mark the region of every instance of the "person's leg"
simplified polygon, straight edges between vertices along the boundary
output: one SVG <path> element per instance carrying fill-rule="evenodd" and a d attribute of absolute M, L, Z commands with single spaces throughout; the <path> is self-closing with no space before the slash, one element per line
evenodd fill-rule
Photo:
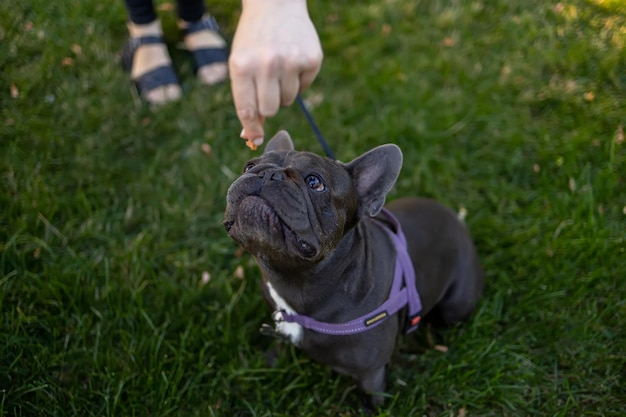
<path fill-rule="evenodd" d="M 162 29 L 152 0 L 125 0 L 129 16 L 128 28 L 131 39 L 127 45 L 128 59 L 133 61 L 130 65 L 131 78 L 141 86 L 141 96 L 151 104 L 161 104 L 179 99 L 182 94 L 181 88 L 175 76 L 167 47 L 164 42 L 158 40 L 163 38 Z"/>
<path fill-rule="evenodd" d="M 204 15 L 205 11 L 205 6 L 203 0 L 177 0 L 178 15 L 181 20 L 187 22 L 196 22 L 202 19 Z"/>
<path fill-rule="evenodd" d="M 152 0 L 125 0 L 127 10 L 129 14 L 129 20 L 135 24 L 140 25 L 151 23 L 157 20 L 157 16 L 155 8 Z"/>
<path fill-rule="evenodd" d="M 211 20 L 210 16 L 205 15 L 205 8 L 203 0 L 177 0 L 178 13 L 180 18 L 179 23 L 179 27 L 185 32 L 184 41 L 186 47 L 194 56 L 196 63 L 196 67 L 197 75 L 200 81 L 205 84 L 215 84 L 223 81 L 228 77 L 227 56 L 227 45 L 225 41 L 219 33 L 217 25 Z"/>

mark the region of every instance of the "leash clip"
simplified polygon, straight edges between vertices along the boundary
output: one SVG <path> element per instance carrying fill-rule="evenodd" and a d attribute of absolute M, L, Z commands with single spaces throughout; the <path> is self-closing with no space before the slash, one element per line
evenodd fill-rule
<path fill-rule="evenodd" d="M 264 322 L 259 330 L 260 334 L 266 336 L 270 336 L 284 342 L 289 342 L 291 341 L 289 337 L 278 331 L 278 325 L 283 322 L 285 322 L 284 316 L 285 310 L 277 310 L 272 313 L 272 319 L 274 323 L 274 326 L 265 323 Z"/>
<path fill-rule="evenodd" d="M 289 339 L 282 334 L 276 330 L 276 328 L 268 324 L 265 323 L 264 322 L 259 330 L 259 333 L 264 336 L 268 336 L 280 340 L 278 341 L 289 342 Z"/>
<path fill-rule="evenodd" d="M 285 321 L 284 314 L 284 310 L 277 310 L 272 313 L 272 320 L 277 324 Z"/>

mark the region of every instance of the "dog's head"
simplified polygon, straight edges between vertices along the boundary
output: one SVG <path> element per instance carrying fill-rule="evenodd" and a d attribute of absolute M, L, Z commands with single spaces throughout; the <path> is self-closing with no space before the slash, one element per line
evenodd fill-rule
<path fill-rule="evenodd" d="M 228 191 L 224 225 L 228 235 L 256 257 L 271 265 L 283 268 L 296 268 L 320 261 L 332 252 L 346 232 L 354 226 L 363 215 L 376 216 L 384 205 L 386 196 L 396 180 L 402 165 L 402 153 L 396 145 L 388 144 L 377 147 L 346 164 L 311 153 L 295 151 L 293 143 L 288 133 L 282 130 L 269 141 L 263 154 L 251 160 L 245 165 L 242 175 L 233 182 Z"/>

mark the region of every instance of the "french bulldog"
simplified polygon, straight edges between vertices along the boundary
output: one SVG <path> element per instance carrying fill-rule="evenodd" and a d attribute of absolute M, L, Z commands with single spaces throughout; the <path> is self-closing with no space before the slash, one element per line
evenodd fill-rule
<path fill-rule="evenodd" d="M 407 286 L 416 288 L 421 304 L 421 316 L 441 325 L 450 325 L 467 319 L 475 309 L 483 291 L 483 275 L 476 250 L 467 227 L 454 212 L 433 200 L 422 198 L 403 198 L 393 201 L 384 208 L 386 196 L 395 183 L 402 166 L 402 151 L 394 144 L 380 145 L 346 164 L 311 153 L 296 151 L 288 132 L 280 131 L 270 140 L 261 156 L 250 160 L 228 190 L 224 226 L 228 235 L 254 256 L 261 270 L 263 295 L 274 311 L 275 327 L 272 331 L 293 343 L 316 361 L 353 378 L 376 407 L 382 403 L 385 386 L 385 373 L 398 336 L 414 317 L 408 317 L 406 306 L 394 314 L 380 313 L 371 320 L 386 319 L 357 333 L 330 334 L 309 328 L 300 322 L 284 320 L 285 315 L 299 315 L 318 323 L 339 324 L 353 321 L 374 311 L 389 299 L 400 250 L 409 254 L 414 275 Z M 390 216 L 397 219 L 406 239 L 406 249 L 398 249 L 392 242 L 388 229 L 393 228 Z"/>

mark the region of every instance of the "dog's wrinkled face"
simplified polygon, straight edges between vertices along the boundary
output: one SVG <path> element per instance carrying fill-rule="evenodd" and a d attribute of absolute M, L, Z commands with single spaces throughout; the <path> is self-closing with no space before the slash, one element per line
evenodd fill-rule
<path fill-rule="evenodd" d="M 311 153 L 294 151 L 287 141 L 280 146 L 275 143 L 260 157 L 253 159 L 246 164 L 243 174 L 232 184 L 228 191 L 224 225 L 230 237 L 254 255 L 273 264 L 279 262 L 284 268 L 289 262 L 291 267 L 323 259 L 326 253 L 334 248 L 343 235 L 347 225 L 354 221 L 356 215 L 357 197 L 350 175 L 342 164 Z"/>
<path fill-rule="evenodd" d="M 333 251 L 343 236 L 364 215 L 375 216 L 382 208 L 386 195 L 397 179 L 402 163 L 402 153 L 396 145 L 381 145 L 346 164 L 321 157 L 312 153 L 295 151 L 292 140 L 286 132 L 282 131 L 269 141 L 263 155 L 248 162 L 243 173 L 228 189 L 224 226 L 229 236 L 259 259 L 276 268 L 298 268 L 320 261 Z"/>

